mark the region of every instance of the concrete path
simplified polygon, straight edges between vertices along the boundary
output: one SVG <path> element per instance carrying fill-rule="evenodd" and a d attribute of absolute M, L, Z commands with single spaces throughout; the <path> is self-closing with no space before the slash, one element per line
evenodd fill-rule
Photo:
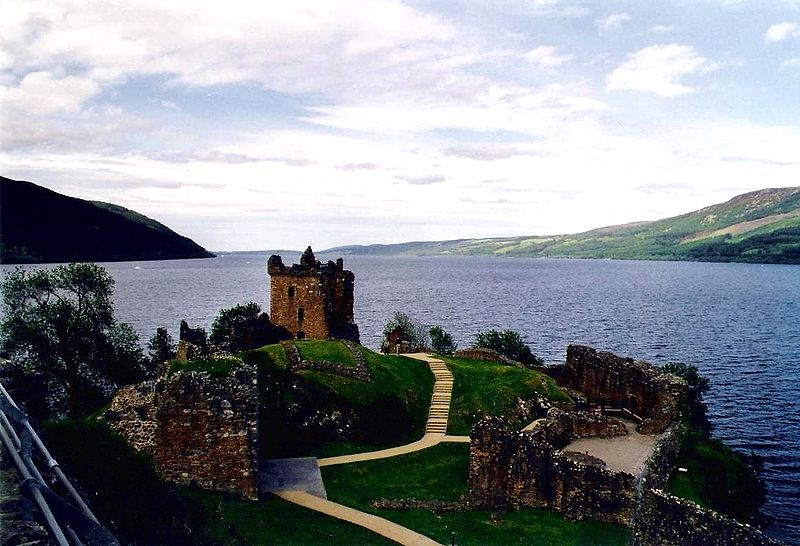
<path fill-rule="evenodd" d="M 280 497 L 288 501 L 325 514 L 363 527 L 405 546 L 441 546 L 440 544 L 425 536 L 388 520 L 336 503 L 318 497 L 305 492 L 287 492 L 275 493 Z"/>
<path fill-rule="evenodd" d="M 322 498 L 328 498 L 326 493 L 316 457 L 297 457 L 299 458 L 269 459 L 260 461 L 259 484 L 259 491 L 276 493 L 284 491 L 303 491 Z"/>
<path fill-rule="evenodd" d="M 320 467 L 386 458 L 405 454 L 431 447 L 443 441 L 465 442 L 464 437 L 445 436 L 447 426 L 453 383 L 453 377 L 446 365 L 443 361 L 424 353 L 405 354 L 404 356 L 427 362 L 435 378 L 432 399 L 425 434 L 420 440 L 401 446 L 370 452 L 318 459 L 318 463 Z"/>

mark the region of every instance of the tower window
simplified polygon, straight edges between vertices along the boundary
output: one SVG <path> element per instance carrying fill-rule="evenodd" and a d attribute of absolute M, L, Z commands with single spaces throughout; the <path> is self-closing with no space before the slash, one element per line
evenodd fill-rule
<path fill-rule="evenodd" d="M 303 307 L 298 307 L 297 310 L 297 319 L 298 321 L 302 321 L 304 318 L 304 311 Z"/>
<path fill-rule="evenodd" d="M 289 286 L 288 289 L 288 296 L 289 298 L 293 298 L 295 295 L 295 286 Z"/>

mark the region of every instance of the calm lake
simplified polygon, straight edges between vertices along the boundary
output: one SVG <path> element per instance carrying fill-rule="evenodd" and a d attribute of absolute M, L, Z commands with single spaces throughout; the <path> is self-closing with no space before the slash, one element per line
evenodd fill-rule
<path fill-rule="evenodd" d="M 345 256 L 345 267 L 355 272 L 355 314 L 363 344 L 377 350 L 382 328 L 394 310 L 404 311 L 424 324 L 444 326 L 461 346 L 467 346 L 479 330 L 512 328 L 523 334 L 536 354 L 548 361 L 562 361 L 568 343 L 580 343 L 659 364 L 677 360 L 694 364 L 711 379 L 712 389 L 707 398 L 716 435 L 734 448 L 754 451 L 765 458 L 768 500 L 764 510 L 774 521 L 767 534 L 800 545 L 800 266 L 663 262 L 460 257 L 375 257 Z M 205 260 L 103 263 L 116 279 L 117 318 L 135 326 L 144 344 L 157 326 L 167 326 L 176 339 L 180 319 L 208 329 L 219 309 L 252 300 L 269 310 L 269 287 L 265 253 L 236 253 Z M 283 254 L 285 264 L 298 262 L 299 254 Z M 323 260 L 337 257 L 317 255 Z"/>

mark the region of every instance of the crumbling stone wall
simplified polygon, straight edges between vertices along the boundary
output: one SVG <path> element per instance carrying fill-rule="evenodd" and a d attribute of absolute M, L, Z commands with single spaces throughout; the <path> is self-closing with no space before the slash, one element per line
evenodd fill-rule
<path fill-rule="evenodd" d="M 358 328 L 353 319 L 354 287 L 354 276 L 352 272 L 344 269 L 342 259 L 324 264 L 316 260 L 312 250 L 309 246 L 302 256 L 299 264 L 295 264 L 290 267 L 284 265 L 280 256 L 276 255 L 270 256 L 267 269 L 271 280 L 270 303 L 270 314 L 273 324 L 286 328 L 295 338 L 322 339 L 338 338 L 359 341 Z"/>
<path fill-rule="evenodd" d="M 677 544 L 685 544 L 695 546 L 726 546 L 730 545 L 759 546 L 781 546 L 781 542 L 769 538 L 756 528 L 739 522 L 724 515 L 691 502 L 666 493 L 664 489 L 675 469 L 684 433 L 682 425 L 676 423 L 670 427 L 657 443 L 646 463 L 636 488 L 637 493 L 633 518 L 633 546 L 671 546 Z"/>
<path fill-rule="evenodd" d="M 497 362 L 512 366 L 522 367 L 522 364 L 507 357 L 491 349 L 485 348 L 472 347 L 470 348 L 460 349 L 456 350 L 453 356 L 456 358 L 460 358 L 478 360 L 483 360 Z"/>
<path fill-rule="evenodd" d="M 672 375 L 660 373 L 656 368 L 645 362 L 636 362 L 632 359 L 619 357 L 609 352 L 599 352 L 589 346 L 569 345 L 567 349 L 567 358 L 564 380 L 566 386 L 576 389 L 584 393 L 588 399 L 609 404 L 618 404 L 643 420 L 636 429 L 643 434 L 662 433 L 676 418 L 681 404 L 687 397 L 687 386 L 684 380 Z"/>
<path fill-rule="evenodd" d="M 255 368 L 243 364 L 224 378 L 215 378 L 204 372 L 177 372 L 171 376 L 163 376 L 155 380 L 123 388 L 115 396 L 106 417 L 110 427 L 126 438 L 133 447 L 150 455 L 158 472 L 167 480 L 184 485 L 194 484 L 203 488 L 240 494 L 251 499 L 257 499 L 258 437 L 258 409 Z"/>
<path fill-rule="evenodd" d="M 470 446 L 469 491 L 470 503 L 478 507 L 497 508 L 543 507 L 561 513 L 568 519 L 578 520 L 588 517 L 614 523 L 628 524 L 633 510 L 635 478 L 628 473 L 616 473 L 607 469 L 604 462 L 594 457 L 578 453 L 562 452 L 544 440 L 542 433 L 530 432 L 519 433 L 508 430 L 499 419 L 491 417 L 482 420 L 473 427 Z"/>
<path fill-rule="evenodd" d="M 562 448 L 569 444 L 573 439 L 594 437 L 607 438 L 628 435 L 628 430 L 620 420 L 603 415 L 580 412 L 564 411 L 557 408 L 550 408 L 548 412 L 544 424 L 540 427 L 544 436 L 545 441 L 558 448 Z"/>

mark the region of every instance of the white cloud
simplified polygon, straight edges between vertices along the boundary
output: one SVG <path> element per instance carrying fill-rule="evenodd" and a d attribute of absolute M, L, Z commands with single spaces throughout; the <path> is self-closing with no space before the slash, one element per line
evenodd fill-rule
<path fill-rule="evenodd" d="M 624 24 L 628 22 L 632 19 L 629 13 L 618 13 L 612 14 L 604 18 L 596 20 L 595 23 L 598 29 L 602 31 L 607 31 L 619 28 Z"/>
<path fill-rule="evenodd" d="M 660 33 L 664 33 L 671 32 L 675 30 L 675 27 L 671 25 L 656 25 L 649 28 L 650 32 Z"/>
<path fill-rule="evenodd" d="M 654 94 L 665 97 L 674 97 L 694 92 L 693 88 L 680 81 L 687 76 L 703 74 L 716 69 L 716 65 L 698 54 L 693 47 L 679 44 L 649 46 L 632 54 L 607 77 L 607 87 L 612 90 L 623 90 L 627 89 Z"/>
<path fill-rule="evenodd" d="M 796 37 L 800 36 L 800 25 L 793 22 L 784 22 L 776 24 L 769 27 L 764 38 L 765 42 L 770 43 L 777 43 L 791 37 Z"/>
<path fill-rule="evenodd" d="M 45 115 L 65 111 L 76 111 L 88 99 L 96 95 L 101 87 L 95 82 L 87 78 L 71 76 L 67 76 L 59 78 L 48 72 L 29 72 L 17 85 L 6 87 L 0 85 L 0 99 L 4 109 L 17 110 L 36 115 Z"/>
<path fill-rule="evenodd" d="M 527 52 L 524 56 L 528 61 L 541 67 L 548 68 L 558 66 L 574 58 L 572 55 L 559 54 L 558 48 L 551 46 L 539 46 Z"/>
<path fill-rule="evenodd" d="M 780 70 L 793 69 L 800 69 L 800 57 L 796 58 L 789 59 L 781 63 Z"/>

